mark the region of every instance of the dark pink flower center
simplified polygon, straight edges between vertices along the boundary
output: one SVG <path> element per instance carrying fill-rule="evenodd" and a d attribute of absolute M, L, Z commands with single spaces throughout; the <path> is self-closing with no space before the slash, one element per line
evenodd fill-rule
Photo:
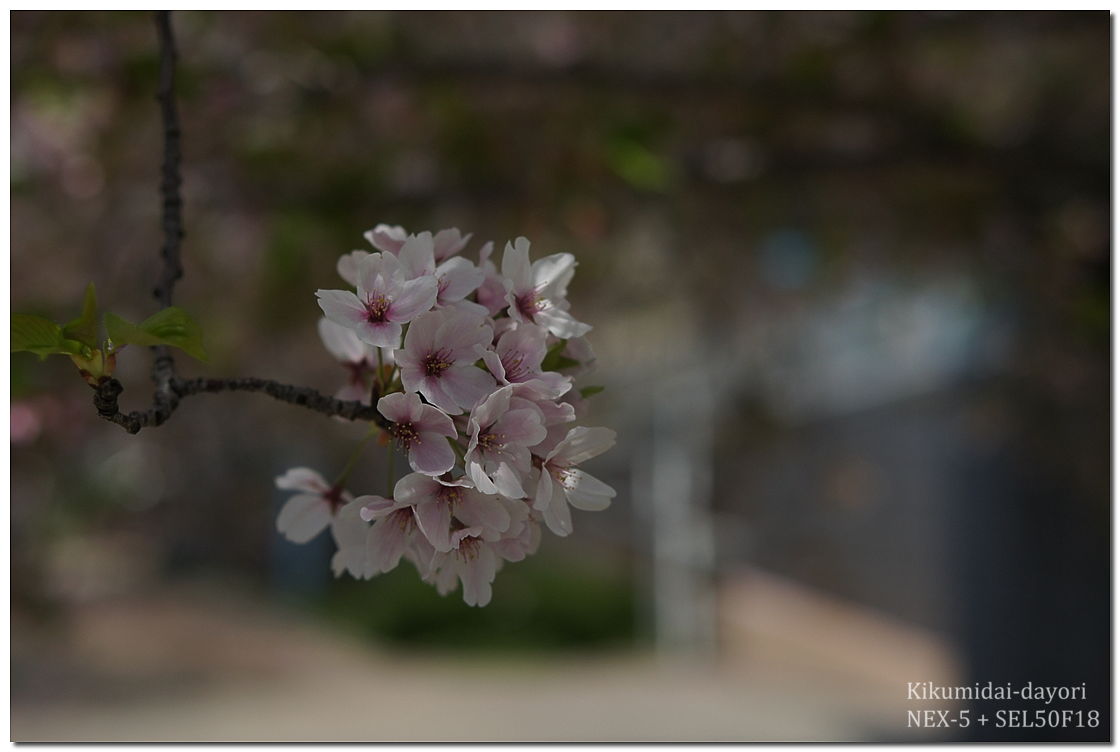
<path fill-rule="evenodd" d="M 395 423 L 390 427 L 389 432 L 403 449 L 408 450 L 413 446 L 421 443 L 420 433 L 411 422 L 404 422 L 400 423 Z"/>
<path fill-rule="evenodd" d="M 523 318 L 531 322 L 533 321 L 535 316 L 543 307 L 543 302 L 537 296 L 536 292 L 530 292 L 515 297 L 516 308 Z"/>
<path fill-rule="evenodd" d="M 384 323 L 387 319 L 391 303 L 384 295 L 376 295 L 367 300 L 366 305 L 366 320 L 371 323 Z"/>
<path fill-rule="evenodd" d="M 508 382 L 517 383 L 529 380 L 532 375 L 531 370 L 525 365 L 523 353 L 514 350 L 508 352 L 501 359 L 502 364 L 505 371 L 505 377 Z"/>
<path fill-rule="evenodd" d="M 422 361 L 424 372 L 430 378 L 438 378 L 449 368 L 454 364 L 450 352 L 443 350 L 430 352 Z"/>
<path fill-rule="evenodd" d="M 391 513 L 385 520 L 385 524 L 395 524 L 402 530 L 407 532 L 412 527 L 414 518 L 411 507 L 405 507 Z"/>
<path fill-rule="evenodd" d="M 331 508 L 332 515 L 343 505 L 342 495 L 343 493 L 343 487 L 335 485 L 322 494 L 322 498 L 328 502 Z"/>
<path fill-rule="evenodd" d="M 459 543 L 457 551 L 459 557 L 466 561 L 472 560 L 478 556 L 479 550 L 482 542 L 481 539 L 475 536 L 470 536 L 462 539 Z"/>
<path fill-rule="evenodd" d="M 477 444 L 482 449 L 486 452 L 495 453 L 501 452 L 505 446 L 505 435 L 491 432 L 480 433 Z"/>
<path fill-rule="evenodd" d="M 462 492 L 460 488 L 456 487 L 449 487 L 443 486 L 436 494 L 436 498 L 438 502 L 453 505 L 458 503 L 462 497 Z"/>

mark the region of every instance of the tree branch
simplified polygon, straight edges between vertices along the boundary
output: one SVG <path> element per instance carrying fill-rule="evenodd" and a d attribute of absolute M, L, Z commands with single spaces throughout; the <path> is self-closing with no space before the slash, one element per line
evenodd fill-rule
<path fill-rule="evenodd" d="M 299 406 L 330 416 L 336 416 L 351 420 L 368 420 L 383 428 L 388 428 L 389 423 L 377 410 L 374 404 L 340 400 L 323 394 L 312 388 L 289 385 L 270 380 L 250 377 L 220 379 L 216 378 L 172 379 L 168 390 L 171 399 L 161 402 L 158 398 L 149 410 L 121 413 L 118 399 L 124 388 L 116 378 L 109 378 L 96 387 L 94 402 L 101 417 L 120 426 L 130 433 L 138 433 L 142 428 L 163 425 L 177 408 L 181 398 L 199 394 L 233 391 L 262 392 L 280 401 Z"/>
<path fill-rule="evenodd" d="M 108 376 L 95 386 L 94 404 L 99 416 L 135 434 L 143 428 L 162 425 L 177 409 L 182 398 L 196 394 L 229 391 L 262 392 L 280 401 L 304 407 L 329 416 L 371 421 L 386 429 L 390 423 L 372 405 L 335 399 L 308 387 L 300 387 L 252 377 L 219 379 L 211 378 L 182 379 L 176 376 L 173 358 L 167 346 L 155 346 L 152 373 L 155 389 L 152 406 L 144 411 L 120 412 L 119 397 L 125 387 L 116 379 Z M 163 309 L 171 305 L 175 283 L 183 274 L 180 253 L 181 240 L 184 236 L 180 190 L 181 134 L 174 95 L 176 51 L 169 11 L 156 11 L 155 18 L 160 47 L 160 78 L 157 98 L 160 104 L 164 137 L 164 144 L 161 180 L 163 244 L 161 250 L 162 268 L 153 294 Z"/>
<path fill-rule="evenodd" d="M 177 55 L 169 11 L 157 11 L 155 18 L 159 37 L 161 57 L 159 86 L 157 95 L 162 115 L 164 138 L 164 149 L 161 179 L 163 244 L 162 249 L 163 266 L 158 283 L 153 294 L 162 307 L 171 306 L 174 283 L 182 277 L 183 272 L 180 259 L 180 245 L 184 235 L 182 217 L 182 202 L 180 194 L 181 130 L 179 125 L 174 94 L 175 70 Z"/>

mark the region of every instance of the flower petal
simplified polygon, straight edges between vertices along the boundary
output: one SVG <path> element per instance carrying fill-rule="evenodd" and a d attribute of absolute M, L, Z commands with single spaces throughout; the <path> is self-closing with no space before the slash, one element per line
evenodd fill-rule
<path fill-rule="evenodd" d="M 463 589 L 464 602 L 468 605 L 481 607 L 488 604 L 492 596 L 491 584 L 496 574 L 497 566 L 497 560 L 492 550 L 486 545 L 479 542 L 474 556 L 468 557 L 460 557 L 459 574 Z"/>
<path fill-rule="evenodd" d="M 352 292 L 341 290 L 328 290 L 320 289 L 315 293 L 320 307 L 327 318 L 342 326 L 353 329 L 367 320 L 366 307 L 358 297 Z"/>
<path fill-rule="evenodd" d="M 318 472 L 306 467 L 295 467 L 288 470 L 282 475 L 275 479 L 276 487 L 281 490 L 288 490 L 303 491 L 315 494 L 324 493 L 330 489 L 330 485 L 326 481 Z"/>
<path fill-rule="evenodd" d="M 502 261 L 502 275 L 506 278 L 507 290 L 511 290 L 519 294 L 533 290 L 533 281 L 529 255 L 530 243 L 525 237 L 518 237 L 513 244 L 507 242 Z"/>
<path fill-rule="evenodd" d="M 394 423 L 401 423 L 412 422 L 413 418 L 414 402 L 419 403 L 419 399 L 416 395 L 396 392 L 380 398 L 377 404 L 377 409 L 385 418 Z"/>
<path fill-rule="evenodd" d="M 337 263 L 337 270 L 340 276 L 353 287 L 357 287 L 358 283 L 358 265 L 360 260 L 371 254 L 367 251 L 360 250 L 356 250 L 340 257 Z"/>
<path fill-rule="evenodd" d="M 354 327 L 356 335 L 364 342 L 376 347 L 397 348 L 400 344 L 402 325 L 394 322 L 374 322 L 362 321 Z"/>
<path fill-rule="evenodd" d="M 385 224 L 379 224 L 364 234 L 365 239 L 373 246 L 379 250 L 395 254 L 399 252 L 407 239 L 409 233 L 401 226 L 392 226 Z"/>
<path fill-rule="evenodd" d="M 375 523 L 369 530 L 367 539 L 374 572 L 385 573 L 396 567 L 405 551 L 409 526 L 413 514 L 409 509 L 398 509 Z"/>
<path fill-rule="evenodd" d="M 521 483 L 521 479 L 511 465 L 505 462 L 501 462 L 493 476 L 494 485 L 500 494 L 512 499 L 517 499 L 524 498 L 526 494 Z"/>
<path fill-rule="evenodd" d="M 593 328 L 589 325 L 578 321 L 569 313 L 557 307 L 549 305 L 544 307 L 535 314 L 535 322 L 543 326 L 550 332 L 558 337 L 565 339 L 586 335 Z"/>
<path fill-rule="evenodd" d="M 431 432 L 452 438 L 456 437 L 458 433 L 453 421 L 446 413 L 433 406 L 420 404 L 420 415 L 413 419 L 416 430 L 424 432 Z"/>
<path fill-rule="evenodd" d="M 578 509 L 586 511 L 601 511 L 607 508 L 616 493 L 612 487 L 584 471 L 576 469 L 567 469 L 565 473 L 564 492 L 570 504 Z"/>
<path fill-rule="evenodd" d="M 306 543 L 327 528 L 331 520 L 331 508 L 329 502 L 317 495 L 301 495 L 292 496 L 281 509 L 276 522 L 277 530 L 293 543 Z"/>
<path fill-rule="evenodd" d="M 507 531 L 510 525 L 510 514 L 498 498 L 481 494 L 472 490 L 465 490 L 455 505 L 454 516 L 470 527 L 483 527 L 500 533 Z"/>
<path fill-rule="evenodd" d="M 438 289 L 437 282 L 434 277 L 424 276 L 401 283 L 394 296 L 388 313 L 390 320 L 400 323 L 405 323 L 411 321 L 421 314 L 429 310 L 435 305 Z"/>
<path fill-rule="evenodd" d="M 543 519 L 550 530 L 558 536 L 565 537 L 571 533 L 573 529 L 570 510 L 563 494 L 554 493 L 550 503 L 543 511 Z"/>
<path fill-rule="evenodd" d="M 480 286 L 485 279 L 485 273 L 472 264 L 469 260 L 462 257 L 455 257 L 444 262 L 434 271 L 439 283 L 440 290 L 438 298 L 441 303 L 448 303 L 461 300 Z"/>
<path fill-rule="evenodd" d="M 427 275 L 434 274 L 436 268 L 432 235 L 426 231 L 409 237 L 399 252 L 398 257 L 405 275 L 406 279 L 413 279 Z"/>
<path fill-rule="evenodd" d="M 440 380 L 445 391 L 454 401 L 458 405 L 467 410 L 471 409 L 493 391 L 497 385 L 489 373 L 471 365 L 459 367 L 454 367 L 445 372 Z"/>
<path fill-rule="evenodd" d="M 370 353 L 369 347 L 358 338 L 351 327 L 342 325 L 325 317 L 318 321 L 318 332 L 323 343 L 328 352 L 337 360 L 344 363 L 359 363 L 369 359 Z"/>
<path fill-rule="evenodd" d="M 456 459 L 455 455 L 445 436 L 432 432 L 421 432 L 413 442 L 409 450 L 409 463 L 413 470 L 423 474 L 437 476 L 449 471 L 454 467 Z"/>
<path fill-rule="evenodd" d="M 502 435 L 507 443 L 515 443 L 526 447 L 535 445 L 545 438 L 547 431 L 544 426 L 541 411 L 535 409 L 511 409 L 499 418 L 493 426 L 493 431 Z"/>
<path fill-rule="evenodd" d="M 438 231 L 434 238 L 434 252 L 437 263 L 456 255 L 461 252 L 472 237 L 472 232 L 463 236 L 457 228 L 449 228 Z"/>
<path fill-rule="evenodd" d="M 449 504 L 441 501 L 433 500 L 417 505 L 414 509 L 417 523 L 420 530 L 435 549 L 440 552 L 446 552 L 452 549 L 450 537 L 451 513 Z"/>
<path fill-rule="evenodd" d="M 562 297 L 566 295 L 566 287 L 572 276 L 576 265 L 575 257 L 569 253 L 556 253 L 540 259 L 532 263 L 532 275 L 534 287 L 542 297 Z"/>
<path fill-rule="evenodd" d="M 555 459 L 558 465 L 577 465 L 604 452 L 613 446 L 617 435 L 614 430 L 603 427 L 580 427 L 571 428 L 566 436 L 549 455 L 549 459 Z"/>

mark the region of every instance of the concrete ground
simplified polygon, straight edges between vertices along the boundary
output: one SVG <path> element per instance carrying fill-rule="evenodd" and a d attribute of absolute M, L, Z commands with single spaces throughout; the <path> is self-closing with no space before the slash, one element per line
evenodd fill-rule
<path fill-rule="evenodd" d="M 397 654 L 363 644 L 293 614 L 213 588 L 188 588 L 140 597 L 122 597 L 76 606 L 64 626 L 44 630 L 14 619 L 11 738 L 16 741 L 612 741 L 933 740 L 906 728 L 906 680 L 953 681 L 952 656 L 935 638 L 757 573 L 746 574 L 723 592 L 721 603 L 723 650 L 711 658 L 625 654 L 496 659 Z"/>

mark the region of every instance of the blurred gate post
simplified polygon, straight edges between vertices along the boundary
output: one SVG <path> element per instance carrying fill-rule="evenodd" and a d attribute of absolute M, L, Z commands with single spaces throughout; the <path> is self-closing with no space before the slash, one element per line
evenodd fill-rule
<path fill-rule="evenodd" d="M 634 476 L 639 479 L 639 499 L 647 499 L 653 563 L 652 584 L 654 631 L 657 650 L 662 653 L 713 653 L 716 647 L 716 601 L 714 589 L 715 552 L 711 516 L 711 501 L 715 390 L 704 371 L 670 367 L 663 370 L 670 375 L 655 382 L 645 404 L 652 405 L 651 431 Z"/>

